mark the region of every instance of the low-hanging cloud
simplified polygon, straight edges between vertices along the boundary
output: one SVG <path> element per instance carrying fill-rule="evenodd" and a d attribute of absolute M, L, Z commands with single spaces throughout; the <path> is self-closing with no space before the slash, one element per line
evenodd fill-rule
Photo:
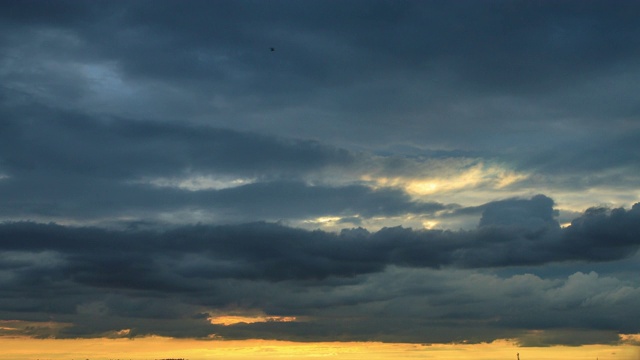
<path fill-rule="evenodd" d="M 213 334 L 229 339 L 259 338 L 297 340 L 365 340 L 417 342 L 490 341 L 499 338 L 520 338 L 522 344 L 591 343 L 598 333 L 603 341 L 612 342 L 617 332 L 628 333 L 640 330 L 624 314 L 639 295 L 639 287 L 593 273 L 575 273 L 562 282 L 529 274 L 501 278 L 488 272 L 503 268 L 526 269 L 545 264 L 612 262 L 635 255 L 639 246 L 640 203 L 629 209 L 592 208 L 563 229 L 554 220 L 553 200 L 541 194 L 530 199 L 507 199 L 483 205 L 484 213 L 477 229 L 465 231 L 417 230 L 396 227 L 370 232 L 362 228 L 346 229 L 339 233 L 298 229 L 272 223 L 255 223 L 232 225 L 191 225 L 160 231 L 115 230 L 22 222 L 0 224 L 0 313 L 3 317 L 32 323 L 23 334 L 36 337 L 132 337 L 153 334 L 180 337 L 207 337 Z M 206 318 L 226 312 L 241 314 L 247 312 L 268 314 L 273 318 L 288 317 L 288 322 L 273 321 L 226 325 L 210 323 Z M 599 317 L 591 309 L 608 309 L 607 317 Z M 532 333 L 530 329 L 549 329 L 548 333 Z M 430 322 L 416 320 L 429 313 Z M 57 321 L 48 325 L 41 322 L 53 317 Z M 507 308 L 497 306 L 500 302 L 510 304 Z M 461 321 L 466 324 L 463 332 L 458 326 Z M 531 309 L 522 313 L 523 305 Z"/>
<path fill-rule="evenodd" d="M 169 271 L 179 278 L 244 278 L 273 281 L 316 279 L 350 276 L 379 271 L 390 265 L 437 268 L 453 266 L 466 268 L 535 265 L 568 260 L 595 261 L 611 261 L 633 255 L 638 247 L 640 205 L 636 204 L 630 210 L 593 208 L 563 229 L 552 218 L 552 200 L 540 194 L 529 200 L 506 200 L 487 204 L 478 229 L 468 231 L 416 230 L 400 227 L 384 228 L 374 233 L 361 228 L 346 229 L 338 234 L 298 229 L 272 223 L 257 223 L 234 225 L 200 225 L 184 226 L 162 232 L 105 230 L 97 228 L 79 228 L 24 222 L 3 224 L 0 230 L 2 250 L 42 254 L 48 252 L 61 258 L 60 272 L 84 281 L 135 287 L 136 281 L 151 287 L 161 283 L 169 285 L 172 281 L 161 278 L 159 274 Z M 505 222 L 497 222 L 491 218 L 504 210 L 514 215 Z M 139 280 L 129 275 L 121 278 L 119 274 L 138 274 Z M 179 254 L 179 257 L 166 257 L 166 254 Z M 122 270 L 108 273 L 109 268 Z M 170 285 L 183 286 L 189 282 Z"/>

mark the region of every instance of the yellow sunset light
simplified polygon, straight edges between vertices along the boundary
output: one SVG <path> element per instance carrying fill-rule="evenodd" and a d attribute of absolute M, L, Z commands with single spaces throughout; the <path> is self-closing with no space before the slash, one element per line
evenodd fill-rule
<path fill-rule="evenodd" d="M 422 223 L 425 229 L 432 229 L 436 226 L 437 226 L 439 222 L 435 221 L 427 220 L 428 221 L 423 221 Z"/>
<path fill-rule="evenodd" d="M 483 163 L 479 163 L 472 166 L 466 166 L 456 169 L 449 169 L 439 176 L 411 177 L 376 177 L 370 174 L 362 176 L 361 180 L 370 183 L 374 188 L 387 187 L 395 187 L 404 189 L 408 193 L 417 196 L 421 196 L 451 192 L 482 187 L 490 189 L 502 189 L 517 182 L 527 179 L 529 175 L 515 172 L 496 165 L 487 165 Z"/>
<path fill-rule="evenodd" d="M 40 359 L 59 360 L 80 359 L 103 360 L 121 358 L 136 360 L 183 358 L 191 360 L 224 359 L 244 360 L 255 359 L 285 359 L 325 357 L 343 360 L 386 360 L 425 359 L 450 360 L 517 360 L 516 354 L 520 354 L 520 360 L 590 360 L 594 359 L 607 360 L 636 360 L 640 354 L 639 348 L 630 344 L 608 345 L 588 345 L 576 347 L 559 346 L 549 347 L 520 347 L 512 340 L 498 340 L 491 343 L 471 344 L 435 344 L 429 345 L 419 344 L 364 342 L 297 342 L 262 340 L 206 340 L 178 339 L 154 336 L 141 338 L 129 339 L 70 339 L 66 340 L 46 339 L 35 339 L 23 337 L 0 337 L 0 346 L 4 358 L 15 360 Z M 637 339 L 640 334 L 625 335 L 627 339 Z"/>
<path fill-rule="evenodd" d="M 416 181 L 410 182 L 407 186 L 407 192 L 423 195 L 434 193 L 440 187 L 439 184 L 434 181 Z"/>
<path fill-rule="evenodd" d="M 262 315 L 254 316 L 242 316 L 228 315 L 219 316 L 213 317 L 208 318 L 211 324 L 218 325 L 223 325 L 227 326 L 236 324 L 241 323 L 252 324 L 250 323 L 271 322 L 293 322 L 297 320 L 296 317 L 290 316 L 266 316 Z"/>

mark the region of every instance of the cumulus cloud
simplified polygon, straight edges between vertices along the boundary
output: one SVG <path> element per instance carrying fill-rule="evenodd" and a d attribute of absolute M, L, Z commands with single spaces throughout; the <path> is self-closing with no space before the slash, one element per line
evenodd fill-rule
<path fill-rule="evenodd" d="M 126 276 L 122 285 L 136 287 L 136 281 L 145 286 L 164 286 L 158 270 L 164 267 L 177 270 L 176 274 L 187 278 L 212 277 L 248 278 L 275 281 L 298 279 L 322 279 L 333 276 L 349 276 L 378 271 L 389 265 L 439 268 L 444 266 L 483 267 L 528 265 L 569 260 L 594 261 L 610 261 L 632 256 L 638 247 L 638 204 L 631 209 L 591 209 L 562 230 L 553 219 L 552 200 L 540 194 L 529 200 L 506 200 L 488 204 L 479 227 L 472 231 L 416 230 L 401 227 L 385 228 L 372 233 L 364 229 L 346 229 L 338 234 L 298 229 L 270 223 L 259 223 L 235 225 L 197 225 L 180 227 L 162 232 L 138 232 L 69 227 L 31 223 L 7 223 L 2 226 L 2 246 L 5 251 L 37 251 L 40 257 L 48 256 L 51 260 L 39 262 L 38 269 L 47 264 L 56 264 L 72 260 L 69 274 L 79 274 L 82 281 L 118 285 L 120 274 L 137 273 L 145 281 Z M 501 207 L 515 214 L 507 223 L 491 223 L 487 221 Z M 165 257 L 163 253 L 182 253 L 186 258 Z M 109 268 L 122 270 L 117 272 L 100 271 Z M 19 257 L 13 256 L 16 266 L 20 266 Z"/>
<path fill-rule="evenodd" d="M 554 217 L 558 215 L 553 209 L 554 204 L 553 200 L 543 195 L 538 195 L 529 200 L 521 199 L 514 199 L 494 202 L 484 205 L 482 215 L 479 226 L 515 226 L 535 229 L 543 227 L 558 227 L 559 225 Z"/>

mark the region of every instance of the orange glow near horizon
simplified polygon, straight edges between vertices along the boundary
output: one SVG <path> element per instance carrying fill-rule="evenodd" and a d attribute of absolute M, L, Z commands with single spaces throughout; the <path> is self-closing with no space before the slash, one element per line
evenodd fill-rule
<path fill-rule="evenodd" d="M 591 345 L 575 347 L 558 346 L 537 348 L 529 347 L 518 347 L 514 342 L 502 340 L 486 344 L 437 344 L 433 345 L 362 342 L 332 342 L 302 343 L 282 341 L 254 340 L 237 341 L 177 339 L 161 337 L 150 337 L 131 339 L 75 339 L 71 340 L 37 339 L 21 337 L 0 337 L 0 348 L 3 354 L 3 358 L 15 360 L 32 360 L 39 359 L 60 360 L 83 359 L 97 360 L 118 359 L 144 360 L 174 358 L 182 358 L 192 360 L 225 359 L 243 360 L 247 359 L 278 359 L 313 358 L 322 357 L 345 360 L 408 359 L 426 359 L 449 360 L 457 359 L 490 360 L 502 359 L 515 360 L 518 352 L 522 360 L 640 360 L 640 347 L 631 345 Z M 639 335 L 632 335 L 633 339 Z"/>
<path fill-rule="evenodd" d="M 208 318 L 211 324 L 223 325 L 227 326 L 240 323 L 244 323 L 248 324 L 262 322 L 292 322 L 297 320 L 296 317 L 288 316 L 242 316 L 229 315 L 225 316 L 220 316 L 212 317 Z"/>

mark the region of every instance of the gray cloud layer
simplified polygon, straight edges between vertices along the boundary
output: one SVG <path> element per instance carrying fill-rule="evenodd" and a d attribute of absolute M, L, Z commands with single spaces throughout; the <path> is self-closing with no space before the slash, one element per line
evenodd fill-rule
<path fill-rule="evenodd" d="M 458 147 L 461 139 L 470 144 L 490 147 L 496 141 L 515 146 L 525 130 L 530 141 L 562 143 L 565 130 L 599 129 L 618 137 L 618 127 L 601 127 L 602 121 L 636 129 L 638 109 L 630 93 L 637 82 L 638 26 L 631 15 L 639 10 L 635 2 L 619 2 L 614 5 L 598 1 L 574 3 L 529 2 L 478 4 L 470 1 L 454 4 L 443 1 L 426 4 L 411 2 L 316 2 L 304 5 L 287 2 L 192 2 L 188 7 L 172 2 L 136 2 L 131 4 L 58 2 L 44 6 L 10 1 L 4 14 L 3 46 L 9 51 L 5 63 L 5 89 L 22 91 L 43 100 L 38 91 L 50 91 L 49 99 L 79 100 L 75 106 L 97 105 L 99 111 L 113 103 L 90 104 L 91 94 L 98 92 L 108 100 L 117 100 L 120 109 L 142 109 L 112 92 L 134 90 L 148 117 L 188 117 L 199 120 L 207 112 L 207 122 L 237 128 L 251 128 L 291 135 L 357 141 L 362 145 L 375 140 L 411 140 L 415 145 L 426 139 L 435 146 Z M 98 73 L 100 65 L 115 69 L 113 75 Z M 102 89 L 91 88 L 92 79 L 102 80 Z M 84 73 L 73 63 L 90 65 Z M 155 109 L 146 101 L 156 98 Z M 590 146 L 583 138 L 578 146 Z M 304 130 L 295 124 L 304 121 Z"/>
<path fill-rule="evenodd" d="M 97 123 L 82 119 L 60 120 L 52 119 L 48 121 L 5 121 L 2 125 L 0 152 L 4 155 L 0 164 L 7 178 L 0 181 L 0 196 L 6 204 L 0 211 L 6 216 L 39 216 L 88 218 L 133 212 L 169 211 L 184 208 L 209 209 L 232 219 L 290 219 L 331 215 L 393 216 L 408 213 L 430 213 L 448 208 L 441 204 L 414 201 L 401 190 L 386 188 L 375 190 L 363 185 L 328 186 L 307 184 L 303 179 L 311 173 L 335 169 L 339 171 L 357 166 L 356 159 L 367 161 L 362 156 L 342 149 L 322 145 L 314 141 L 292 141 L 229 130 L 119 121 Z M 207 189 L 198 191 L 153 185 L 155 178 L 211 175 L 220 177 L 256 179 L 255 183 L 223 189 Z"/>
<path fill-rule="evenodd" d="M 640 204 L 630 209 L 591 209 L 562 230 L 553 219 L 552 200 L 541 195 L 528 200 L 508 200 L 486 204 L 479 227 L 473 231 L 419 231 L 403 228 L 387 228 L 371 233 L 363 229 L 344 230 L 341 234 L 302 230 L 266 223 L 217 226 L 188 226 L 162 232 L 105 230 L 30 223 L 6 223 L 0 226 L 2 297 L 2 317 L 32 321 L 52 316 L 71 325 L 55 336 L 96 336 L 126 328 L 135 329 L 131 336 L 150 334 L 205 337 L 212 332 L 227 338 L 267 338 L 313 340 L 452 341 L 458 322 L 469 324 L 455 336 L 476 341 L 491 341 L 511 331 L 520 332 L 523 343 L 528 329 L 586 329 L 610 332 L 640 332 L 631 314 L 638 312 L 634 302 L 640 291 L 638 284 L 627 285 L 614 278 L 599 278 L 597 274 L 575 273 L 562 282 L 526 274 L 503 278 L 481 273 L 470 275 L 502 289 L 494 295 L 459 277 L 472 269 L 528 266 L 571 261 L 590 262 L 615 261 L 635 255 L 640 245 Z M 273 316 L 294 316 L 309 319 L 293 323 L 263 323 L 226 326 L 208 324 L 199 312 L 213 314 L 230 310 L 259 310 Z M 471 292 L 487 304 L 462 313 L 465 292 Z M 539 298 L 543 300 L 532 313 L 521 308 Z M 429 334 L 437 328 L 445 333 L 417 338 L 414 333 Z M 592 295 L 587 296 L 572 287 L 588 286 Z M 429 318 L 432 307 L 438 314 L 434 320 L 422 321 L 421 316 Z M 610 296 L 599 290 L 601 285 L 615 290 Z M 599 316 L 592 310 L 612 306 Z M 99 315 L 85 324 L 85 317 Z M 504 212 L 512 214 L 508 219 L 499 215 Z M 375 304 L 389 301 L 382 309 Z M 47 297 L 32 297 L 39 292 Z M 341 313 L 348 308 L 356 313 Z M 389 276 L 393 282 L 383 285 Z"/>

